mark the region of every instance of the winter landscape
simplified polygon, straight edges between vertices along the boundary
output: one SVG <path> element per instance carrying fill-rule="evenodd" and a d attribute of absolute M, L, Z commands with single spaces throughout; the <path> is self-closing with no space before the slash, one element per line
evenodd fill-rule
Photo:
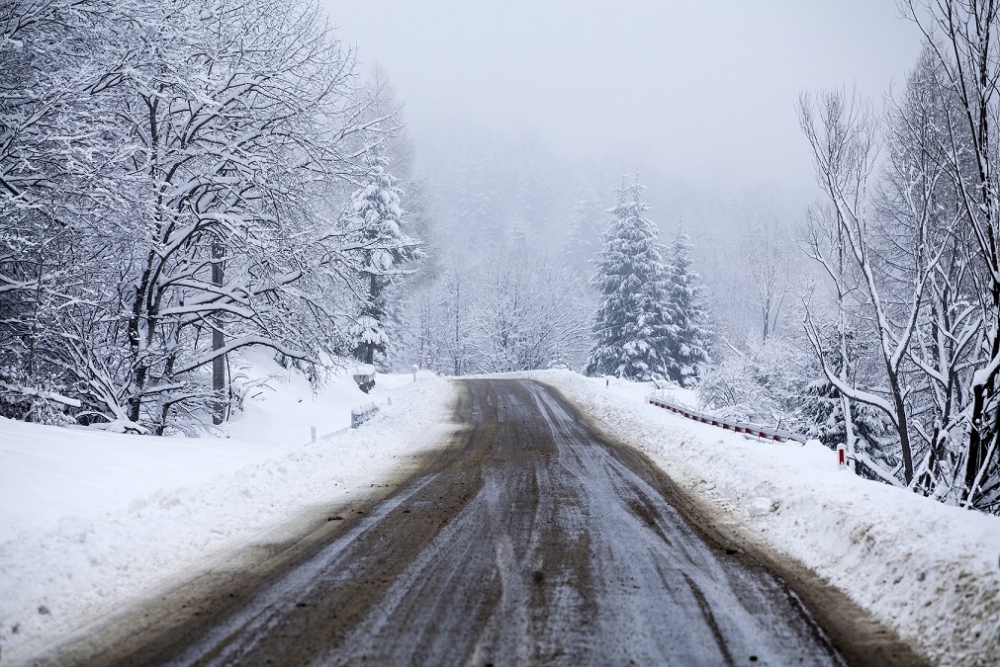
<path fill-rule="evenodd" d="M 1000 6 L 989 0 L 709 3 L 680 0 L 461 3 L 450 0 L 0 0 L 0 665 L 511 665 L 1000 665 Z"/>

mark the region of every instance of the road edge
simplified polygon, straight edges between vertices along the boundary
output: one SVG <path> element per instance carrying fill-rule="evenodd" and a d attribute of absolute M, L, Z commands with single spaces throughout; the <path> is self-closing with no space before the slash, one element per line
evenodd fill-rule
<path fill-rule="evenodd" d="M 2 664 L 41 666 L 91 665 L 96 661 L 115 661 L 112 655 L 165 630 L 159 624 L 172 628 L 189 621 L 188 615 L 210 607 L 231 608 L 235 608 L 271 578 L 305 560 L 313 553 L 355 525 L 358 520 L 357 508 L 367 510 L 393 494 L 424 465 L 424 461 L 445 451 L 461 438 L 466 426 L 461 414 L 467 397 L 461 386 L 449 381 L 451 395 L 441 413 L 446 420 L 409 438 L 405 463 L 394 466 L 390 474 L 357 481 L 350 497 L 342 496 L 327 503 L 313 503 L 289 515 L 285 519 L 209 555 L 194 569 L 172 574 L 116 603 L 67 621 L 58 636 L 48 637 L 40 648 L 35 642 L 20 645 L 11 655 L 4 651 Z M 237 575 L 246 579 L 236 582 Z"/>
<path fill-rule="evenodd" d="M 642 448 L 641 443 L 630 443 L 628 437 L 618 433 L 613 425 L 585 412 L 581 406 L 554 384 L 538 378 L 524 377 L 550 389 L 575 409 L 577 416 L 614 445 L 626 448 L 652 466 L 676 501 L 676 507 L 692 525 L 708 538 L 723 546 L 735 547 L 779 576 L 805 605 L 817 623 L 852 665 L 872 666 L 929 667 L 934 663 L 920 648 L 903 640 L 895 630 L 882 624 L 868 611 L 849 598 L 846 592 L 834 586 L 803 564 L 761 539 L 691 488 L 678 482 L 659 462 L 657 452 Z"/>

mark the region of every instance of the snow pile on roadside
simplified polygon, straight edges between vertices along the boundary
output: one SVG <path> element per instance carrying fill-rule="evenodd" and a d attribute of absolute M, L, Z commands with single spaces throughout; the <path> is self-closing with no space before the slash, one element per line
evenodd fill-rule
<path fill-rule="evenodd" d="M 23 658 L 63 632 L 180 573 L 196 570 L 207 559 L 231 549 L 317 503 L 338 502 L 349 492 L 392 473 L 399 457 L 418 453 L 435 425 L 445 421 L 455 391 L 447 381 L 423 372 L 415 384 L 412 375 L 378 376 L 376 387 L 368 396 L 359 391 L 348 373 L 339 374 L 315 397 L 306 381 L 265 359 L 254 360 L 252 373 L 273 375 L 269 389 L 262 386 L 247 397 L 245 408 L 226 428 L 231 438 L 158 438 L 35 425 L 0 418 L 0 654 L 5 660 Z M 375 401 L 382 409 L 358 430 L 349 429 L 351 408 Z M 309 444 L 312 425 L 316 425 L 319 441 Z"/>
<path fill-rule="evenodd" d="M 613 380 L 607 388 L 604 379 L 586 378 L 564 370 L 523 374 L 556 387 L 619 439 L 647 453 L 675 481 L 703 503 L 718 510 L 717 521 L 796 560 L 839 589 L 939 665 L 995 665 L 1000 658 L 1000 518 L 942 505 L 896 488 L 865 480 L 838 470 L 834 453 L 818 444 L 766 443 L 691 421 L 643 402 L 651 386 Z"/>

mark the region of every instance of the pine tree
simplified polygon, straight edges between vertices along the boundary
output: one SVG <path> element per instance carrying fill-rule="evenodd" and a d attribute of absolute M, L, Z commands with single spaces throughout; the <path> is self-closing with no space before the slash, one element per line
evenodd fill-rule
<path fill-rule="evenodd" d="M 400 204 L 400 194 L 395 177 L 387 171 L 384 157 L 376 156 L 367 182 L 353 193 L 346 225 L 355 237 L 362 256 L 359 272 L 367 282 L 367 295 L 358 314 L 348 332 L 352 353 L 358 360 L 370 364 L 374 363 L 376 353 L 385 354 L 389 342 L 386 329 L 389 312 L 386 289 L 395 277 L 402 273 L 400 265 L 418 257 L 420 253 L 416 241 L 403 232 L 403 211 Z"/>
<path fill-rule="evenodd" d="M 618 377 L 643 381 L 662 376 L 664 340 L 668 332 L 664 308 L 664 270 L 656 225 L 642 215 L 648 208 L 641 200 L 642 187 L 637 180 L 633 186 L 621 186 L 610 227 L 603 236 L 604 243 L 597 262 L 597 273 L 593 281 L 602 296 L 593 331 L 597 339 L 585 369 L 588 375 L 610 374 Z"/>
<path fill-rule="evenodd" d="M 711 337 L 708 312 L 703 299 L 698 275 L 692 271 L 690 253 L 692 246 L 688 237 L 679 226 L 669 251 L 666 292 L 666 308 L 669 320 L 668 333 L 665 349 L 665 366 L 667 378 L 682 386 L 690 386 L 696 383 L 709 359 L 708 353 Z"/>

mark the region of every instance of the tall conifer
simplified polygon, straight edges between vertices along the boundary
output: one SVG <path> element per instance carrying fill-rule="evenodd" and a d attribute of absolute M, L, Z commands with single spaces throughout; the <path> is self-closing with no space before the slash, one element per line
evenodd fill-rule
<path fill-rule="evenodd" d="M 347 224 L 363 249 L 360 271 L 367 284 L 368 292 L 354 323 L 348 331 L 353 353 L 357 359 L 370 364 L 374 363 L 376 353 L 385 355 L 388 339 L 385 331 L 389 315 L 385 291 L 395 276 L 400 274 L 402 264 L 418 257 L 421 253 L 416 242 L 403 231 L 403 211 L 400 205 L 400 196 L 395 177 L 385 170 L 385 159 L 378 155 L 367 182 L 354 192 Z"/>
<path fill-rule="evenodd" d="M 669 248 L 666 289 L 666 309 L 669 319 L 668 333 L 665 349 L 665 365 L 667 378 L 682 386 L 689 386 L 696 383 L 709 359 L 708 350 L 711 337 L 708 312 L 701 292 L 698 275 L 692 271 L 690 254 L 692 246 L 689 238 L 680 227 Z"/>
<path fill-rule="evenodd" d="M 609 375 L 642 381 L 662 376 L 664 367 L 663 346 L 668 333 L 664 305 L 664 270 L 657 229 L 654 223 L 643 215 L 648 208 L 641 200 L 642 188 L 637 179 L 634 185 L 620 187 L 610 227 L 603 237 L 604 243 L 597 262 L 597 272 L 593 281 L 602 296 L 593 330 L 597 341 L 590 354 L 586 369 L 587 375 Z"/>

